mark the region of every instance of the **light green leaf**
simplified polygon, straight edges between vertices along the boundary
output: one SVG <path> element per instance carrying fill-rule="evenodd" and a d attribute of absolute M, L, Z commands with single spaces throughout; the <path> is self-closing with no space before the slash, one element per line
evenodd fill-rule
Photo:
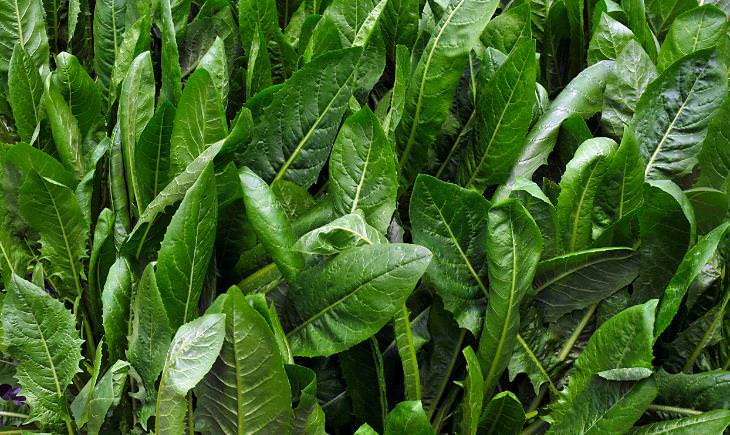
<path fill-rule="evenodd" d="M 669 325 L 678 311 L 684 297 L 689 287 L 715 253 L 721 241 L 725 238 L 730 226 L 730 222 L 726 222 L 703 237 L 685 254 L 674 275 L 664 291 L 657 309 L 655 331 L 655 336 L 659 337 Z"/>
<path fill-rule="evenodd" d="M 93 20 L 94 54 L 94 70 L 98 78 L 105 101 L 109 98 L 112 74 L 124 35 L 127 0 L 99 0 L 95 3 Z"/>
<path fill-rule="evenodd" d="M 248 52 L 249 61 L 246 73 L 246 94 L 247 98 L 253 97 L 256 93 L 272 84 L 271 71 L 271 64 L 264 35 L 257 26 L 255 29 L 255 34 L 252 40 L 252 44 Z"/>
<path fill-rule="evenodd" d="M 576 151 L 574 156 L 567 165 L 560 182 L 560 191 L 556 208 L 558 222 L 563 236 L 563 244 L 566 252 L 572 252 L 588 248 L 591 244 L 593 227 L 592 222 L 594 203 L 613 155 L 617 146 L 613 140 L 605 138 L 595 138 L 584 141 Z"/>
<path fill-rule="evenodd" d="M 69 408 L 73 416 L 76 423 L 77 427 L 82 428 L 89 420 L 89 402 L 97 383 L 98 379 L 101 374 L 101 362 L 103 355 L 103 348 L 104 342 L 102 337 L 97 346 L 97 351 L 94 358 L 93 367 L 90 379 L 79 392 L 74 399 Z"/>
<path fill-rule="evenodd" d="M 395 341 L 401 361 L 404 375 L 405 391 L 405 398 L 408 400 L 421 400 L 421 394 L 420 372 L 416 353 L 417 349 L 408 308 L 404 303 L 393 319 L 393 325 L 395 336 Z"/>
<path fill-rule="evenodd" d="M 44 104 L 46 109 L 46 115 L 50 124 L 53 137 L 53 141 L 60 158 L 66 167 L 73 171 L 77 178 L 81 178 L 85 173 L 82 145 L 81 146 L 82 139 L 78 124 L 69 106 L 64 99 L 57 85 L 52 79 L 50 75 L 45 82 Z"/>
<path fill-rule="evenodd" d="M 634 38 L 634 34 L 625 26 L 618 21 L 603 12 L 598 27 L 593 31 L 593 35 L 588 48 L 588 64 L 591 65 L 603 60 L 616 60 L 618 56 L 623 50 L 626 45 Z"/>
<path fill-rule="evenodd" d="M 244 298 L 241 290 L 234 286 L 229 289 L 221 310 L 225 317 L 225 337 L 221 351 L 211 370 L 196 388 L 195 393 L 197 397 L 196 425 L 202 432 L 247 434 L 264 433 L 285 433 L 291 430 L 292 418 L 290 387 L 273 333 L 266 321 Z"/>
<path fill-rule="evenodd" d="M 76 329 L 73 314 L 65 308 L 62 302 L 54 299 L 42 289 L 14 274 L 2 307 L 3 340 L 11 357 L 18 361 L 15 374 L 30 408 L 29 421 L 38 421 L 42 426 L 69 419 L 66 401 L 66 389 L 79 369 L 82 342 Z"/>
<path fill-rule="evenodd" d="M 212 253 L 215 239 L 218 207 L 216 189 L 212 164 L 209 164 L 185 195 L 178 209 L 173 216 L 159 250 L 156 276 L 160 292 L 165 305 L 170 326 L 174 329 L 198 316 L 198 303 Z"/>
<path fill-rule="evenodd" d="M 715 47 L 722 39 L 727 37 L 728 23 L 728 18 L 725 12 L 710 4 L 706 4 L 682 13 L 672 23 L 668 33 L 661 47 L 657 63 L 658 71 L 664 71 L 675 62 L 684 57 L 697 51 Z"/>
<path fill-rule="evenodd" d="M 717 189 L 723 189 L 730 171 L 730 130 L 727 128 L 730 124 L 730 97 L 726 96 L 723 104 L 717 111 L 709 125 L 707 135 L 699 155 L 700 175 L 699 184 L 713 187 Z"/>
<path fill-rule="evenodd" d="M 131 300 L 136 281 L 135 273 L 129 260 L 123 257 L 118 257 L 115 263 L 111 266 L 102 294 L 102 316 L 105 335 L 110 360 L 115 361 L 124 357 L 125 349 L 127 349 L 127 337 L 131 330 L 129 322 L 130 318 Z"/>
<path fill-rule="evenodd" d="M 161 0 L 160 7 L 160 17 L 158 25 L 160 28 L 162 42 L 161 53 L 162 84 L 160 94 L 160 103 L 167 101 L 176 107 L 181 95 L 181 72 L 179 55 L 171 7 L 171 0 Z"/>
<path fill-rule="evenodd" d="M 490 74 L 488 68 L 482 68 L 477 78 L 477 91 L 475 119 L 475 137 L 469 144 L 459 165 L 458 176 L 459 184 L 483 192 L 488 186 L 504 182 L 516 160 L 532 120 L 532 110 L 535 103 L 535 81 L 536 77 L 535 44 L 531 39 L 519 43 L 494 74 Z"/>
<path fill-rule="evenodd" d="M 466 377 L 464 381 L 464 398 L 462 399 L 461 414 L 461 429 L 460 433 L 466 435 L 476 435 L 479 427 L 480 416 L 482 411 L 482 403 L 484 400 L 484 381 L 480 364 L 477 355 L 469 345 L 462 352 L 466 361 L 467 367 Z"/>
<path fill-rule="evenodd" d="M 428 250 L 418 245 L 392 244 L 360 246 L 343 252 L 330 261 L 300 273 L 295 286 L 290 289 L 289 297 L 293 329 L 286 334 L 294 355 L 307 356 L 327 356 L 347 349 L 373 335 L 390 320 L 411 292 L 430 262 L 431 254 Z"/>
<path fill-rule="evenodd" d="M 552 411 L 549 417 L 552 424 L 548 433 L 624 433 L 633 426 L 653 400 L 657 393 L 655 384 L 651 378 L 638 383 L 605 381 L 595 375 L 600 372 L 611 369 L 637 367 L 651 369 L 653 357 L 652 350 L 654 339 L 653 335 L 654 313 L 657 301 L 653 300 L 644 304 L 631 307 L 604 322 L 589 340 L 585 348 L 574 364 L 574 372 L 568 379 L 568 384 L 557 401 L 551 405 Z"/>
<path fill-rule="evenodd" d="M 170 345 L 163 368 L 158 390 L 155 414 L 155 434 L 162 435 L 177 435 L 185 431 L 185 417 L 187 409 L 186 396 L 204 377 L 211 369 L 217 358 L 223 344 L 225 333 L 225 314 L 208 314 L 183 325 L 178 329 Z"/>
<path fill-rule="evenodd" d="M 333 255 L 353 247 L 378 243 L 387 243 L 387 239 L 376 230 L 365 222 L 361 212 L 344 215 L 326 225 L 311 231 L 302 236 L 293 246 L 293 250 L 307 254 Z"/>
<path fill-rule="evenodd" d="M 135 58 L 132 62 L 122 85 L 118 111 L 122 149 L 124 158 L 124 165 L 127 182 L 127 189 L 132 195 L 138 210 L 141 214 L 142 206 L 140 190 L 135 161 L 136 153 L 136 144 L 146 126 L 154 114 L 155 84 L 152 63 L 149 51 L 145 51 Z"/>
<path fill-rule="evenodd" d="M 422 245 L 434 252 L 434 258 L 426 272 L 427 278 L 433 283 L 447 310 L 451 312 L 461 327 L 466 328 L 476 334 L 481 327 L 484 310 L 484 299 L 488 293 L 485 283 L 486 273 L 487 225 L 488 201 L 478 192 L 447 183 L 426 175 L 418 175 L 411 198 L 409 213 L 414 242 Z"/>
<path fill-rule="evenodd" d="M 469 52 L 478 42 L 478 38 L 498 5 L 497 0 L 458 0 L 449 5 L 423 52 L 413 72 L 408 86 L 403 117 L 397 127 L 395 136 L 399 158 L 399 172 L 405 181 L 403 189 L 414 180 L 422 165 L 427 160 L 428 152 L 448 114 L 450 105 L 467 62 Z"/>
<path fill-rule="evenodd" d="M 290 77 L 296 63 L 296 54 L 287 39 L 281 31 L 277 14 L 276 2 L 272 0 L 239 0 L 238 5 L 239 28 L 242 47 L 246 50 L 252 46 L 253 39 L 256 35 L 255 28 L 259 27 L 268 43 L 269 56 L 273 67 L 273 78 L 276 83 L 282 82 Z"/>
<path fill-rule="evenodd" d="M 392 144 L 387 138 L 377 118 L 369 108 L 365 107 L 355 114 L 347 118 L 340 130 L 334 143 L 329 163 L 330 189 L 336 212 L 343 215 L 354 212 L 359 209 L 364 212 L 366 220 L 383 234 L 387 230 L 396 207 L 397 183 L 396 162 Z"/>
<path fill-rule="evenodd" d="M 142 427 L 146 429 L 148 419 L 155 413 L 156 383 L 164 366 L 166 351 L 169 346 L 173 332 L 169 325 L 164 303 L 158 289 L 153 267 L 150 263 L 145 269 L 133 298 L 128 345 L 126 357 L 139 375 L 144 386 L 145 394 L 139 416 Z"/>
<path fill-rule="evenodd" d="M 126 21 L 126 28 L 119 44 L 115 59 L 111 77 L 111 82 L 109 92 L 109 103 L 110 109 L 116 99 L 119 95 L 119 88 L 126 76 L 134 60 L 141 54 L 149 49 L 150 43 L 151 18 L 146 15 L 134 22 Z M 149 99 L 150 95 L 144 95 L 143 99 Z"/>
<path fill-rule="evenodd" d="M 226 50 L 223 39 L 216 35 L 214 42 L 200 60 L 197 67 L 204 69 L 209 73 L 223 105 L 225 108 L 228 97 L 229 89 L 229 69 Z"/>
<path fill-rule="evenodd" d="M 291 224 L 280 203 L 274 195 L 270 187 L 250 169 L 244 167 L 239 172 L 243 193 L 244 202 L 248 218 L 261 243 L 272 257 L 278 268 L 288 280 L 293 281 L 297 275 L 304 267 L 302 255 L 292 249 L 296 240 Z"/>
<path fill-rule="evenodd" d="M 707 131 L 707 127 L 716 109 L 720 107 L 727 93 L 727 74 L 719 59 L 717 50 L 702 50 L 687 56 L 672 65 L 650 84 L 637 103 L 636 113 L 632 121 L 631 126 L 640 144 L 642 156 L 647 163 L 645 174 L 648 179 L 675 179 L 691 172 L 697 162 L 697 156 Z"/>
<path fill-rule="evenodd" d="M 17 132 L 23 142 L 32 143 L 34 138 L 36 129 L 44 113 L 41 103 L 44 88 L 38 69 L 21 45 L 16 45 L 12 52 L 7 81 L 8 91 L 8 100 L 12 108 Z"/>
<path fill-rule="evenodd" d="M 56 89 L 62 94 L 78 124 L 81 139 L 85 138 L 92 128 L 100 124 L 102 112 L 102 98 L 98 87 L 75 56 L 65 52 L 62 52 L 56 55 L 56 69 L 51 77 Z"/>
<path fill-rule="evenodd" d="M 479 435 L 516 435 L 521 432 L 525 422 L 525 412 L 523 406 L 517 397 L 511 391 L 504 391 L 494 396 L 489 402 L 482 413 L 479 424 Z"/>
<path fill-rule="evenodd" d="M 8 70 L 13 50 L 16 45 L 24 49 L 32 60 L 32 64 L 37 68 L 49 63 L 49 48 L 44 21 L 44 12 L 41 0 L 7 0 L 0 5 L 0 73 Z"/>
<path fill-rule="evenodd" d="M 87 426 L 88 433 L 94 435 L 101 433 L 102 425 L 105 421 L 110 408 L 119 404 L 123 397 L 122 396 L 126 382 L 127 374 L 130 365 L 127 361 L 118 360 L 109 368 L 102 378 L 98 381 L 88 404 L 89 410 L 89 420 Z"/>
<path fill-rule="evenodd" d="M 490 208 L 488 217 L 487 252 L 490 290 L 488 299 L 489 301 L 478 349 L 480 363 L 485 372 L 484 389 L 485 395 L 490 395 L 496 386 L 502 373 L 506 369 L 515 345 L 520 322 L 519 308 L 523 298 L 530 293 L 530 288 L 542 250 L 542 238 L 538 227 L 523 205 L 516 198 L 497 204 Z"/>
<path fill-rule="evenodd" d="M 25 174 L 25 179 L 20 190 L 19 202 L 22 215 L 32 228 L 41 235 L 41 254 L 48 264 L 49 280 L 59 294 L 70 299 L 80 296 L 82 292 L 80 281 L 82 270 L 81 260 L 85 257 L 88 232 L 88 228 L 74 193 L 70 188 L 61 184 L 34 171 Z"/>
<path fill-rule="evenodd" d="M 707 435 L 719 435 L 723 434 L 730 423 L 730 411 L 726 410 L 715 410 L 701 414 L 672 420 L 663 421 L 643 426 L 639 426 L 630 432 L 633 435 L 668 434 L 677 435 L 692 435 L 700 433 Z"/>
<path fill-rule="evenodd" d="M 506 198 L 509 194 L 509 190 L 519 176 L 530 179 L 536 170 L 545 164 L 557 141 L 561 123 L 571 116 L 577 115 L 585 119 L 589 118 L 601 110 L 603 93 L 607 77 L 614 62 L 608 61 L 601 61 L 587 68 L 572 80 L 551 104 L 549 108 L 532 127 L 526 139 L 524 145 L 505 185 L 494 196 L 495 200 Z"/>
<path fill-rule="evenodd" d="M 353 81 L 356 63 L 361 53 L 361 48 L 350 48 L 330 52 L 315 59 L 294 74 L 273 97 L 273 101 L 267 106 L 255 125 L 252 141 L 242 158 L 243 162 L 269 183 L 282 179 L 292 181 L 306 188 L 316 181 L 319 172 L 326 162 L 339 125 L 353 91 Z"/>
<path fill-rule="evenodd" d="M 490 47 L 508 55 L 522 39 L 531 39 L 532 35 L 531 9 L 528 1 L 522 4 L 508 9 L 496 17 L 487 24 L 480 37 L 482 44 L 488 48 Z"/>
<path fill-rule="evenodd" d="M 433 435 L 434 431 L 431 426 L 420 401 L 405 401 L 398 404 L 387 416 L 384 435 L 408 435 L 412 434 L 427 435 Z"/>
<path fill-rule="evenodd" d="M 197 69 L 188 79 L 175 113 L 171 139 L 171 176 L 177 176 L 210 145 L 225 138 L 228 133 L 223 105 L 209 73 L 204 69 Z"/>

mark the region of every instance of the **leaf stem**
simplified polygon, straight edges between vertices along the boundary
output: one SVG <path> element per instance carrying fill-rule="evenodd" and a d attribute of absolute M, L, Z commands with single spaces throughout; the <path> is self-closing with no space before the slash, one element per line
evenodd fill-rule
<path fill-rule="evenodd" d="M 650 404 L 647 410 L 667 412 L 678 414 L 691 415 L 698 415 L 702 414 L 702 411 L 686 408 L 672 406 L 655 404 Z"/>
<path fill-rule="evenodd" d="M 521 432 L 520 431 L 520 435 L 531 435 L 539 431 L 546 422 L 542 420 L 537 420 L 531 424 Z"/>
<path fill-rule="evenodd" d="M 67 431 L 69 435 L 74 435 L 74 431 L 73 426 L 71 420 L 69 416 L 66 416 L 65 419 L 65 423 Z"/>
<path fill-rule="evenodd" d="M 594 304 L 589 307 L 577 326 L 561 350 L 558 356 L 558 361 L 562 362 L 566 360 L 570 352 L 591 318 L 595 312 L 598 304 Z"/>
<path fill-rule="evenodd" d="M 194 435 L 193 411 L 193 404 L 192 391 L 189 391 L 187 395 L 188 421 L 188 425 L 189 435 Z"/>
<path fill-rule="evenodd" d="M 19 418 L 23 419 L 27 419 L 29 416 L 25 414 L 7 411 L 0 411 L 0 417 Z"/>

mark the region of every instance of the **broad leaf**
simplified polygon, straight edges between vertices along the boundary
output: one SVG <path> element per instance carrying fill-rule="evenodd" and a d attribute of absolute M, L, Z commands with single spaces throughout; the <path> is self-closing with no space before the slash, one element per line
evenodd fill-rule
<path fill-rule="evenodd" d="M 490 435 L 515 435 L 521 433 L 525 420 L 525 412 L 521 403 L 517 397 L 510 391 L 505 391 L 494 396 L 488 403 L 482 413 L 479 423 L 479 434 Z"/>
<path fill-rule="evenodd" d="M 730 171 L 730 134 L 727 127 L 730 123 L 730 97 L 726 96 L 723 104 L 717 111 L 714 117 L 708 127 L 708 131 L 701 151 L 698 157 L 700 166 L 700 184 L 710 186 L 719 189 L 723 189 Z"/>
<path fill-rule="evenodd" d="M 175 435 L 185 432 L 185 418 L 187 409 L 186 396 L 203 378 L 211 369 L 219 354 L 225 337 L 225 314 L 207 314 L 199 318 L 183 325 L 178 329 L 170 345 L 162 371 L 157 398 L 155 414 L 155 433 L 161 435 Z"/>
<path fill-rule="evenodd" d="M 657 65 L 659 71 L 663 71 L 678 60 L 697 51 L 715 47 L 722 39 L 727 37 L 728 21 L 726 13 L 714 6 L 707 4 L 683 13 L 674 20 L 660 49 Z"/>
<path fill-rule="evenodd" d="M 494 74 L 489 74 L 487 68 L 482 68 L 477 78 L 477 93 L 475 119 L 475 138 L 466 149 L 464 157 L 459 166 L 458 176 L 459 184 L 470 187 L 482 192 L 490 185 L 499 184 L 505 181 L 518 156 L 532 119 L 532 110 L 535 100 L 534 90 L 536 74 L 535 48 L 534 41 L 526 40 L 518 45 Z"/>
<path fill-rule="evenodd" d="M 367 221 L 381 232 L 386 231 L 396 207 L 397 187 L 396 161 L 392 144 L 387 138 L 378 120 L 369 108 L 365 107 L 355 114 L 347 118 L 335 141 L 329 163 L 330 183 L 329 190 L 333 198 L 335 208 L 339 214 L 352 213 L 359 209 L 363 211 Z"/>
<path fill-rule="evenodd" d="M 95 3 L 93 22 L 94 48 L 94 70 L 99 80 L 102 91 L 102 95 L 106 98 L 108 97 L 112 74 L 123 36 L 125 27 L 126 7 L 126 0 L 100 0 Z"/>
<path fill-rule="evenodd" d="M 392 244 L 388 245 L 372 245 L 354 248 L 340 254 L 330 261 L 300 273 L 289 295 L 293 328 L 286 334 L 294 355 L 307 356 L 330 355 L 346 349 L 371 336 L 390 320 L 411 292 L 430 262 L 431 254 L 428 250 L 417 245 Z M 341 328 L 341 320 L 346 322 L 347 328 Z"/>
<path fill-rule="evenodd" d="M 459 0 L 449 4 L 424 50 L 413 72 L 408 86 L 404 111 L 395 133 L 401 177 L 408 184 L 414 180 L 424 162 L 441 126 L 447 117 L 449 108 L 472 47 L 478 43 L 478 38 L 494 12 L 498 4 L 497 0 Z"/>
<path fill-rule="evenodd" d="M 111 267 L 101 296 L 102 302 L 102 316 L 105 336 L 109 353 L 109 359 L 115 361 L 123 358 L 127 343 L 127 337 L 130 332 L 131 299 L 136 282 L 135 272 L 129 260 L 123 257 L 118 257 L 116 261 Z"/>
<path fill-rule="evenodd" d="M 56 423 L 68 418 L 66 399 L 66 389 L 79 369 L 81 358 L 81 343 L 72 313 L 66 309 L 60 301 L 54 299 L 42 289 L 16 275 L 12 278 L 10 287 L 2 307 L 3 339 L 9 353 L 18 363 L 16 368 L 15 377 L 23 388 L 23 393 L 31 409 L 28 421 L 37 421 L 43 425 Z"/>
<path fill-rule="evenodd" d="M 675 179 L 691 172 L 697 162 L 697 157 L 706 134 L 708 125 L 715 110 L 719 108 L 727 92 L 727 73 L 718 58 L 717 50 L 703 50 L 694 53 L 673 64 L 653 82 L 648 87 L 637 103 L 636 113 L 631 123 L 631 127 L 638 139 L 643 157 L 647 163 L 645 174 L 648 179 Z"/>
<path fill-rule="evenodd" d="M 145 396 L 140 398 L 143 402 L 139 417 L 143 428 L 147 428 L 147 420 L 155 413 L 156 384 L 164 365 L 166 352 L 172 337 L 172 329 L 170 328 L 162 298 L 158 289 L 153 266 L 148 264 L 143 273 L 133 298 L 126 357 L 139 375 L 144 386 Z"/>
<path fill-rule="evenodd" d="M 243 163 L 247 165 L 266 181 L 274 182 L 285 178 L 307 188 L 316 181 L 319 172 L 326 162 L 341 119 L 347 107 L 347 102 L 352 94 L 355 66 L 362 52 L 359 47 L 330 52 L 310 62 L 292 76 L 274 96 L 254 127 L 252 142 L 242 157 Z"/>
<path fill-rule="evenodd" d="M 293 250 L 307 254 L 313 254 L 330 255 L 339 253 L 349 248 L 364 245 L 371 245 L 377 243 L 388 243 L 386 239 L 375 229 L 365 222 L 361 212 L 349 214 L 337 219 L 328 224 L 307 233 L 300 238 L 293 246 Z"/>
<path fill-rule="evenodd" d="M 416 181 L 411 198 L 409 214 L 412 226 L 413 241 L 431 250 L 435 255 L 426 272 L 427 278 L 433 283 L 447 310 L 453 313 L 455 318 L 461 327 L 466 328 L 476 334 L 481 327 L 484 309 L 483 299 L 488 295 L 486 284 L 487 215 L 489 203 L 482 195 L 475 191 L 462 188 L 426 175 L 420 175 Z"/>
<path fill-rule="evenodd" d="M 156 275 L 161 296 L 164 302 L 170 325 L 173 329 L 197 317 L 200 295 L 212 252 L 215 239 L 217 218 L 217 198 L 212 165 L 209 165 L 187 192 L 178 209 L 173 216 L 165 234 L 158 256 Z"/>
<path fill-rule="evenodd" d="M 601 16 L 598 26 L 594 31 L 588 50 L 588 64 L 591 65 L 603 60 L 616 60 L 618 56 L 623 50 L 626 45 L 634 38 L 634 34 L 626 27 L 618 21 L 604 13 Z"/>
<path fill-rule="evenodd" d="M 630 433 L 634 435 L 667 434 L 680 435 L 690 435 L 700 433 L 709 435 L 712 434 L 721 435 L 730 424 L 730 411 L 726 410 L 716 410 L 705 413 L 673 420 L 664 421 L 638 427 Z"/>
<path fill-rule="evenodd" d="M 228 290 L 221 312 L 225 315 L 225 337 L 221 351 L 211 369 L 194 391 L 197 398 L 196 426 L 203 432 L 249 434 L 265 432 L 282 433 L 290 431 L 292 423 L 291 394 L 289 383 L 273 332 L 263 317 L 251 307 L 236 286 Z"/>
<path fill-rule="evenodd" d="M 387 416 L 384 435 L 405 435 L 412 434 L 433 435 L 434 432 L 424 411 L 420 401 L 405 401 L 398 404 Z"/>
<path fill-rule="evenodd" d="M 175 114 L 175 109 L 168 101 L 160 105 L 141 133 L 135 147 L 135 156 L 134 161 L 139 187 L 139 206 L 143 211 L 149 204 L 161 191 L 167 184 L 169 180 L 170 158 L 170 142 Z"/>
<path fill-rule="evenodd" d="M 36 128 L 43 116 L 43 109 L 41 105 L 41 98 L 43 94 L 43 84 L 38 69 L 21 45 L 17 45 L 13 50 L 8 73 L 7 85 L 9 90 L 8 99 L 13 111 L 16 127 L 21 140 L 28 143 L 32 143 L 34 138 Z"/>
<path fill-rule="evenodd" d="M 0 73 L 8 70 L 13 50 L 16 45 L 24 49 L 31 59 L 33 64 L 36 68 L 49 63 L 49 49 L 45 26 L 43 5 L 41 0 L 9 0 L 2 3 L 0 7 Z"/>
<path fill-rule="evenodd" d="M 51 77 L 56 88 L 63 96 L 76 120 L 82 138 L 86 137 L 90 130 L 99 123 L 102 112 L 102 98 L 98 88 L 93 80 L 88 74 L 75 56 L 65 52 L 61 52 L 56 57 L 56 69 Z"/>
<path fill-rule="evenodd" d="M 487 396 L 494 390 L 502 373 L 508 364 L 515 345 L 520 322 L 519 308 L 523 298 L 530 293 L 530 288 L 542 250 L 542 238 L 536 223 L 519 201 L 512 199 L 495 205 L 489 210 L 488 221 L 487 251 L 489 280 L 489 303 L 479 344 L 479 358 L 485 372 L 484 391 Z"/>

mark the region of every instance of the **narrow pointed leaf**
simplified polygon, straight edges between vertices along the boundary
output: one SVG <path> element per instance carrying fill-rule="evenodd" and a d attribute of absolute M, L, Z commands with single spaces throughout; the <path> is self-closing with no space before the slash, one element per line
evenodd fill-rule
<path fill-rule="evenodd" d="M 7 85 L 9 89 L 8 99 L 13 111 L 16 127 L 21 140 L 28 143 L 32 143 L 35 130 L 43 115 L 43 109 L 41 105 L 41 98 L 43 94 L 43 85 L 38 69 L 21 45 L 17 45 L 13 50 L 9 68 Z"/>

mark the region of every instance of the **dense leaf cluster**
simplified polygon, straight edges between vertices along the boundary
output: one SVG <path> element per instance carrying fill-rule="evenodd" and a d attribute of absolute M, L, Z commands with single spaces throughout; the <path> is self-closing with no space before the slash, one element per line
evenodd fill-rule
<path fill-rule="evenodd" d="M 730 1 L 717 0 L 1 0 L 0 9 L 0 433 L 181 434 L 584 434 L 722 434 L 730 424 L 730 91 Z"/>

